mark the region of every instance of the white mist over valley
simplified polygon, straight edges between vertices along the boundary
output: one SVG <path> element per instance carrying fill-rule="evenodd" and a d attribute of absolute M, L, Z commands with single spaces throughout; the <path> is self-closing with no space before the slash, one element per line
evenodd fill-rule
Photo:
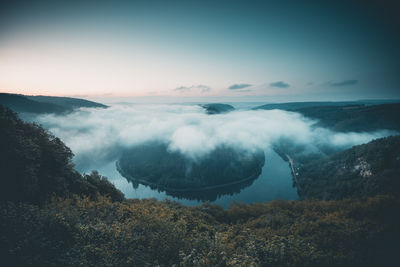
<path fill-rule="evenodd" d="M 304 117 L 298 113 L 280 110 L 237 110 L 226 114 L 208 115 L 203 108 L 197 105 L 176 105 L 127 104 L 123 105 L 114 105 L 106 109 L 82 109 L 64 116 L 50 114 L 38 116 L 35 120 L 47 128 L 51 133 L 60 138 L 71 148 L 75 155 L 78 165 L 82 159 L 91 163 L 109 159 L 116 156 L 119 150 L 148 142 L 156 141 L 168 144 L 168 148 L 173 151 L 177 151 L 195 160 L 203 156 L 219 146 L 224 145 L 247 151 L 253 151 L 260 148 L 267 149 L 282 139 L 288 139 L 296 145 L 306 145 L 309 153 L 315 151 L 319 145 L 344 148 L 367 142 L 374 139 L 390 135 L 393 131 L 382 130 L 373 132 L 357 133 L 347 133 L 335 132 L 322 128 L 313 126 L 316 121 Z"/>
<path fill-rule="evenodd" d="M 393 134 L 393 131 L 383 130 L 371 132 L 335 132 L 315 125 L 317 121 L 305 117 L 298 113 L 281 110 L 253 110 L 238 102 L 239 109 L 228 113 L 211 115 L 207 114 L 204 108 L 195 104 L 115 104 L 106 109 L 82 108 L 65 115 L 48 114 L 36 116 L 32 119 L 42 125 L 69 146 L 74 154 L 74 162 L 78 170 L 86 172 L 97 169 L 129 197 L 140 198 L 154 197 L 161 200 L 169 197 L 163 192 L 152 190 L 142 184 L 136 189 L 116 171 L 115 163 L 124 151 L 132 147 L 154 142 L 166 144 L 170 152 L 178 152 L 195 163 L 221 146 L 233 148 L 243 154 L 251 153 L 262 148 L 266 155 L 266 161 L 261 175 L 252 186 L 244 189 L 234 197 L 223 197 L 219 200 L 221 204 L 226 206 L 233 200 L 248 202 L 259 202 L 262 195 L 263 200 L 285 198 L 292 199 L 296 198 L 295 188 L 292 188 L 292 179 L 289 167 L 274 151 L 274 147 L 283 141 L 289 141 L 292 147 L 302 147 L 302 154 L 318 154 L 324 148 L 340 150 L 378 138 Z M 188 200 L 179 200 L 184 203 L 190 205 L 202 203 Z"/>

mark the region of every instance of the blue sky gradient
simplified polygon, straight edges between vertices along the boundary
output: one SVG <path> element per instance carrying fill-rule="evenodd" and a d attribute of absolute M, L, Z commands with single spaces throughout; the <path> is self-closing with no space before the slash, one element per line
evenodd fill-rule
<path fill-rule="evenodd" d="M 399 81 L 400 53 L 398 7 L 391 1 L 194 1 L 40 1 L 3 1 L 0 9 L 0 91 L 30 94 L 106 96 L 121 97 L 224 97 L 304 100 L 311 99 L 332 100 L 378 98 L 400 98 Z"/>

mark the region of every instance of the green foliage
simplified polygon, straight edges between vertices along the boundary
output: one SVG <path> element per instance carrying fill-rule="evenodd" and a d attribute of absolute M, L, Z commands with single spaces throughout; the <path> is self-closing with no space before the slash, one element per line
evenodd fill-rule
<path fill-rule="evenodd" d="M 122 192 L 116 189 L 113 184 L 108 181 L 107 177 L 101 176 L 97 171 L 93 171 L 90 175 L 86 174 L 82 176 L 85 183 L 81 182 L 80 187 L 76 191 L 89 196 L 95 196 L 98 194 L 107 196 L 111 197 L 112 201 L 120 201 L 124 200 L 124 196 Z"/>
<path fill-rule="evenodd" d="M 2 174 L 0 180 L 0 200 L 21 201 L 33 203 L 42 203 L 47 200 L 54 194 L 61 197 L 71 196 L 73 194 L 86 194 L 94 196 L 98 193 L 103 194 L 108 194 L 115 200 L 121 201 L 123 199 L 122 194 L 111 184 L 101 177 L 96 173 L 82 177 L 74 168 L 71 160 L 73 155 L 71 151 L 59 138 L 55 137 L 38 125 L 21 121 L 13 112 L 0 106 L 0 167 Z"/>
<path fill-rule="evenodd" d="M 77 197 L 65 199 L 55 199 L 41 208 L 32 205 L 4 202 L 0 206 L 0 235 L 1 257 L 13 265 L 46 265 L 123 266 L 170 265 L 195 266 L 244 266 L 249 265 L 272 266 L 372 266 L 388 264 L 397 257 L 395 244 L 399 236 L 398 200 L 389 196 L 379 196 L 359 200 L 286 202 L 280 201 L 251 205 L 234 204 L 230 209 L 225 210 L 220 207 L 208 204 L 197 207 L 185 207 L 173 202 L 149 200 L 126 200 L 122 202 L 114 202 L 109 198 L 100 196 L 95 200 L 85 197 Z"/>
<path fill-rule="evenodd" d="M 152 185 L 159 189 L 194 190 L 204 187 L 216 186 L 233 183 L 256 177 L 260 174 L 265 161 L 264 152 L 261 150 L 252 154 L 244 152 L 239 152 L 232 148 L 226 147 L 218 147 L 205 157 L 198 160 L 190 160 L 179 152 L 169 151 L 166 144 L 153 143 L 137 146 L 125 152 L 119 160 L 117 164 L 118 169 L 124 177 L 130 180 Z"/>
<path fill-rule="evenodd" d="M 299 190 L 300 197 L 305 198 L 334 199 L 339 199 L 353 197 L 358 197 L 371 196 L 379 194 L 388 194 L 399 195 L 400 181 L 400 135 L 375 140 L 367 144 L 360 145 L 328 157 L 312 161 L 304 165 L 301 169 L 300 174 L 297 178 L 302 190 Z"/>

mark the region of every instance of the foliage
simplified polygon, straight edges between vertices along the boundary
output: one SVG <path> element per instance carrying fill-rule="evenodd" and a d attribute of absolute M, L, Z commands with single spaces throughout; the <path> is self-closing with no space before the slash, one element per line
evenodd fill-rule
<path fill-rule="evenodd" d="M 54 194 L 61 197 L 71 196 L 73 194 L 87 194 L 95 197 L 97 193 L 104 194 L 109 194 L 114 199 L 119 201 L 123 199 L 122 194 L 111 184 L 107 180 L 95 173 L 82 177 L 74 168 L 71 160 L 73 155 L 71 151 L 59 138 L 55 137 L 38 125 L 21 121 L 13 112 L 0 106 L 0 168 L 2 172 L 0 180 L 0 200 L 21 201 L 33 203 L 42 203 L 48 199 Z"/>
<path fill-rule="evenodd" d="M 238 266 L 251 265 L 274 266 L 372 266 L 388 264 L 397 257 L 394 244 L 399 236 L 398 200 L 389 196 L 378 196 L 361 200 L 287 202 L 281 201 L 251 205 L 235 204 L 228 210 L 208 204 L 197 207 L 185 207 L 173 202 L 149 200 L 128 200 L 121 202 L 113 202 L 108 198 L 99 196 L 98 200 L 91 200 L 87 197 L 77 197 L 65 199 L 55 199 L 41 208 L 31 205 L 6 202 L 0 206 L 0 245 L 2 249 L 2 259 L 6 259 L 11 265 L 51 265 L 62 266 L 66 265 L 103 266 L 146 266 L 155 265 L 170 266 L 174 264 L 185 266 Z"/>
<path fill-rule="evenodd" d="M 200 159 L 196 160 L 189 159 L 181 153 L 169 150 L 167 145 L 159 143 L 148 144 L 137 146 L 125 152 L 119 160 L 117 164 L 119 170 L 123 176 L 130 180 L 153 185 L 160 189 L 169 188 L 178 190 L 183 189 L 197 190 L 205 187 L 222 185 L 241 181 L 256 177 L 260 174 L 265 159 L 263 150 L 254 152 L 254 153 L 239 151 L 229 147 L 218 147 L 207 155 Z"/>
<path fill-rule="evenodd" d="M 108 196 L 110 197 L 112 201 L 124 201 L 124 196 L 122 192 L 115 188 L 113 184 L 108 181 L 107 177 L 101 175 L 96 171 L 94 171 L 90 174 L 84 174 L 82 180 L 80 180 L 79 187 L 73 192 L 79 192 L 79 194 L 84 195 L 91 196 L 92 198 L 97 197 L 97 194 Z"/>
<path fill-rule="evenodd" d="M 388 194 L 399 195 L 400 181 L 400 135 L 375 140 L 367 144 L 356 146 L 328 157 L 312 161 L 304 165 L 300 170 L 300 174 L 297 178 L 301 188 L 299 195 L 304 198 L 335 199 L 354 197 L 372 196 L 378 194 Z"/>

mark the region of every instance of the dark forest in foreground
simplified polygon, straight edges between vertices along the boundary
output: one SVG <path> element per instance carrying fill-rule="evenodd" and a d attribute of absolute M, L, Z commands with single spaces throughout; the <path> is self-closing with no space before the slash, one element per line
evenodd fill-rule
<path fill-rule="evenodd" d="M 279 201 L 249 205 L 235 204 L 227 210 L 215 205 L 204 204 L 198 207 L 186 207 L 173 202 L 165 201 L 125 199 L 115 187 L 99 174 L 82 175 L 75 171 L 71 160 L 72 152 L 58 139 L 39 126 L 20 121 L 13 112 L 0 107 L 0 163 L 2 173 L 0 183 L 1 192 L 0 211 L 0 257 L 2 266 L 74 266 L 78 265 L 103 266 L 152 266 L 157 264 L 167 266 L 175 264 L 186 266 L 208 265 L 231 266 L 255 265 L 272 266 L 390 266 L 397 259 L 399 234 L 399 203 L 398 194 L 385 190 L 363 191 L 347 195 L 345 199 L 327 200 Z M 358 153 L 375 153 L 361 147 Z M 392 138 L 377 142 L 387 143 L 398 139 Z M 397 140 L 386 147 L 398 146 Z M 363 183 L 362 174 L 357 182 Z M 399 179 L 393 175 L 389 179 Z M 374 158 L 364 154 L 367 159 Z"/>

